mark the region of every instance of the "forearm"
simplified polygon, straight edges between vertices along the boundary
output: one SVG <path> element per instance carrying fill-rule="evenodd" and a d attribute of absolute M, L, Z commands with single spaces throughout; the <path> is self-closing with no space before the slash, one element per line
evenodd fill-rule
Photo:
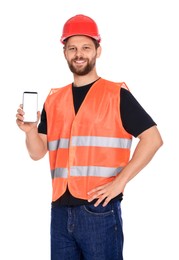
<path fill-rule="evenodd" d="M 46 154 L 47 150 L 47 146 L 46 142 L 41 136 L 38 132 L 37 127 L 34 128 L 30 130 L 32 131 L 27 132 L 26 135 L 26 145 L 28 152 L 30 156 L 33 160 L 38 160 L 40 159 Z"/>
<path fill-rule="evenodd" d="M 134 151 L 133 155 L 131 159 L 127 165 L 118 176 L 116 179 L 124 184 L 124 186 L 132 179 L 150 162 L 157 151 L 161 146 L 163 143 L 160 135 L 156 127 L 152 127 L 154 128 L 146 131 L 140 138 L 139 142 Z"/>

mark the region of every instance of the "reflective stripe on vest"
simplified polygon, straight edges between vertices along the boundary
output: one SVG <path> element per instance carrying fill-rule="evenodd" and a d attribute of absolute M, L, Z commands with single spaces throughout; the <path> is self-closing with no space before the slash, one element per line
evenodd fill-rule
<path fill-rule="evenodd" d="M 73 176 L 87 176 L 106 177 L 113 177 L 120 173 L 120 172 L 122 169 L 122 167 L 115 168 L 111 167 L 107 167 L 91 166 L 74 166 L 70 168 L 70 175 Z M 56 169 L 51 171 L 51 173 L 52 179 L 57 178 L 67 178 L 68 176 L 68 169 L 66 168 L 56 168 Z"/>
<path fill-rule="evenodd" d="M 48 142 L 48 150 L 50 151 L 54 151 L 60 148 L 68 148 L 69 146 L 69 139 L 61 138 L 62 139 L 51 141 L 52 142 Z"/>
<path fill-rule="evenodd" d="M 89 146 L 104 147 L 123 148 L 123 149 L 132 147 L 131 146 L 131 140 L 122 138 L 99 137 L 91 136 L 92 137 L 86 136 L 73 136 L 72 139 L 71 146 Z M 86 166 L 77 166 L 75 167 L 71 167 L 70 170 L 70 175 L 73 176 L 92 176 L 107 177 L 116 176 L 122 169 L 122 167 L 115 168 L 111 167 Z M 50 151 L 59 150 L 57 149 L 64 148 L 68 148 L 69 144 L 69 139 L 65 139 L 64 138 L 54 141 L 48 143 L 48 147 Z M 52 179 L 57 178 L 67 178 L 68 176 L 68 169 L 66 168 L 56 168 L 55 170 L 51 170 L 51 175 Z"/>
<path fill-rule="evenodd" d="M 118 138 L 110 137 L 106 137 L 88 136 L 74 136 L 72 137 L 71 146 L 90 146 L 103 147 L 122 148 L 130 148 L 132 143 L 131 139 Z M 69 146 L 69 139 L 67 139 L 61 138 L 61 139 L 49 142 L 48 144 L 48 148 L 51 152 L 52 151 L 62 148 L 68 148 Z"/>

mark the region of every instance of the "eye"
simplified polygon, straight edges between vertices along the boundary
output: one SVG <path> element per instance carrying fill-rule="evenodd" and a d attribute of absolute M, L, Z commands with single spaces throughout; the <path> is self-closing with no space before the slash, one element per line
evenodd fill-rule
<path fill-rule="evenodd" d="M 88 46 L 83 46 L 83 50 L 90 50 L 90 47 Z"/>
<path fill-rule="evenodd" d="M 69 46 L 67 50 L 71 52 L 74 52 L 78 49 L 76 47 L 70 46 Z"/>

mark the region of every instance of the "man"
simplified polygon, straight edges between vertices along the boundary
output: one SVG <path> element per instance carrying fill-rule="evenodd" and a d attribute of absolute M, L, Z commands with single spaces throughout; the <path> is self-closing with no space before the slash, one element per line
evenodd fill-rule
<path fill-rule="evenodd" d="M 45 102 L 39 125 L 35 123 L 23 123 L 24 113 L 21 105 L 16 116 L 18 127 L 26 133 L 26 143 L 29 154 L 33 160 L 40 160 L 48 151 L 53 185 L 51 216 L 51 260 L 79 259 L 92 260 L 123 260 L 123 234 L 120 204 L 126 184 L 140 172 L 151 160 L 156 152 L 162 146 L 162 139 L 155 123 L 129 91 L 125 83 L 115 83 L 102 78 L 96 72 L 96 60 L 101 55 L 100 37 L 97 26 L 94 20 L 87 16 L 79 14 L 69 19 L 64 25 L 61 40 L 64 47 L 64 56 L 74 77 L 73 83 L 59 89 L 52 89 Z M 133 136 L 140 139 L 130 159 L 130 149 Z M 40 111 L 37 116 L 40 120 Z"/>

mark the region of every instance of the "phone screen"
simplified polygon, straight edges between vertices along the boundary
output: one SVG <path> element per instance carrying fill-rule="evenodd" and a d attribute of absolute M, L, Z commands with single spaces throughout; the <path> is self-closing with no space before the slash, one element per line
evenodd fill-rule
<path fill-rule="evenodd" d="M 38 93 L 36 92 L 25 91 L 24 93 L 23 91 L 23 110 L 25 114 L 24 115 L 24 122 L 36 122 L 37 120 L 38 103 Z"/>

